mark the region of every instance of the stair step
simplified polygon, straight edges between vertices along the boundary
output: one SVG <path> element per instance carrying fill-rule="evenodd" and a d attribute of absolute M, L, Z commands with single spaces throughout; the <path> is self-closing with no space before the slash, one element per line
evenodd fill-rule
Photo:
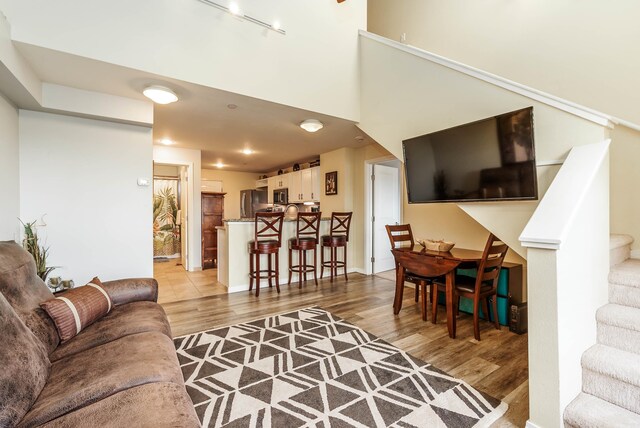
<path fill-rule="evenodd" d="M 629 235 L 616 234 L 612 234 L 610 237 L 610 265 L 613 266 L 622 262 L 630 257 L 630 246 L 634 239 Z"/>
<path fill-rule="evenodd" d="M 609 279 L 609 283 L 631 287 L 635 287 L 640 288 L 640 259 L 629 259 L 610 268 Z"/>
<path fill-rule="evenodd" d="M 608 304 L 598 309 L 596 314 L 597 324 L 597 339 L 598 343 L 623 350 L 629 352 L 640 354 L 640 309 L 632 307 L 613 304 Z"/>
<path fill-rule="evenodd" d="M 640 309 L 640 287 L 622 285 L 614 283 L 610 283 L 608 288 L 609 302 L 624 306 Z"/>
<path fill-rule="evenodd" d="M 640 413 L 640 355 L 625 351 L 601 344 L 597 344 L 586 350 L 582 357 L 583 377 L 583 392 L 587 393 L 636 413 Z"/>
<path fill-rule="evenodd" d="M 608 402 L 588 394 L 581 393 L 569 404 L 565 410 L 564 415 L 565 427 L 570 428 L 635 428 L 640 427 L 640 415 L 634 413 Z"/>

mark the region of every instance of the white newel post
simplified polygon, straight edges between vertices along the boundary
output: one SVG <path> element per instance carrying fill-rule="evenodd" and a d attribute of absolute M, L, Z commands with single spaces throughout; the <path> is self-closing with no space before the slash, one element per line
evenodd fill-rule
<path fill-rule="evenodd" d="M 596 310 L 607 302 L 609 259 L 609 140 L 601 143 L 575 147 L 570 154 L 520 237 L 523 246 L 528 248 L 529 380 L 530 416 L 526 426 L 543 428 L 562 427 L 564 409 L 581 390 L 581 368 L 580 361 L 582 353 L 596 342 Z"/>

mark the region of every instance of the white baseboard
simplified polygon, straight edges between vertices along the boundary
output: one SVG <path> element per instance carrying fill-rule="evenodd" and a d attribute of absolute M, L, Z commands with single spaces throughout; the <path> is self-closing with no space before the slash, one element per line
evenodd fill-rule
<path fill-rule="evenodd" d="M 541 428 L 529 420 L 527 420 L 526 423 L 525 428 Z"/>

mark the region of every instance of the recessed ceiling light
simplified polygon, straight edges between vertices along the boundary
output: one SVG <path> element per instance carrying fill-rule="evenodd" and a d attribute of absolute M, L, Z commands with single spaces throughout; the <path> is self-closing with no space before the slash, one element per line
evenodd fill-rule
<path fill-rule="evenodd" d="M 272 28 L 275 30 L 280 30 L 281 26 L 280 22 L 278 21 L 274 21 L 272 25 Z"/>
<path fill-rule="evenodd" d="M 240 9 L 237 3 L 233 2 L 229 4 L 229 11 L 234 15 L 239 15 L 241 14 Z"/>
<path fill-rule="evenodd" d="M 323 123 L 318 120 L 314 119 L 307 119 L 300 124 L 300 127 L 308 132 L 314 133 L 323 128 Z"/>
<path fill-rule="evenodd" d="M 175 142 L 167 138 L 159 140 L 161 141 L 159 142 L 164 145 L 173 145 L 174 143 Z"/>
<path fill-rule="evenodd" d="M 355 137 L 355 141 L 356 140 L 360 142 L 364 141 L 364 137 L 359 135 Z"/>
<path fill-rule="evenodd" d="M 225 165 L 221 162 L 217 162 L 217 163 L 212 166 L 214 166 L 218 168 L 223 168 Z"/>
<path fill-rule="evenodd" d="M 253 150 L 249 149 L 250 148 L 246 148 L 242 150 L 242 153 L 246 155 L 250 155 L 254 153 Z"/>
<path fill-rule="evenodd" d="M 238 106 L 235 104 L 229 104 L 228 103 L 227 108 L 232 109 L 232 110 L 237 108 Z"/>
<path fill-rule="evenodd" d="M 178 101 L 177 95 L 172 91 L 166 87 L 154 85 L 147 88 L 143 90 L 143 93 L 146 97 L 159 104 L 167 104 L 172 103 Z"/>

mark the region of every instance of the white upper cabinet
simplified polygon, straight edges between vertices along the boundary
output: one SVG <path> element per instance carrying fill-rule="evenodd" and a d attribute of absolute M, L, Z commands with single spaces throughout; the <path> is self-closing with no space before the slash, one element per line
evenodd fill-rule
<path fill-rule="evenodd" d="M 288 191 L 289 203 L 298 203 L 306 201 L 304 200 L 301 181 L 302 174 L 305 170 L 302 171 L 295 171 L 288 174 L 288 182 L 289 184 Z"/>

